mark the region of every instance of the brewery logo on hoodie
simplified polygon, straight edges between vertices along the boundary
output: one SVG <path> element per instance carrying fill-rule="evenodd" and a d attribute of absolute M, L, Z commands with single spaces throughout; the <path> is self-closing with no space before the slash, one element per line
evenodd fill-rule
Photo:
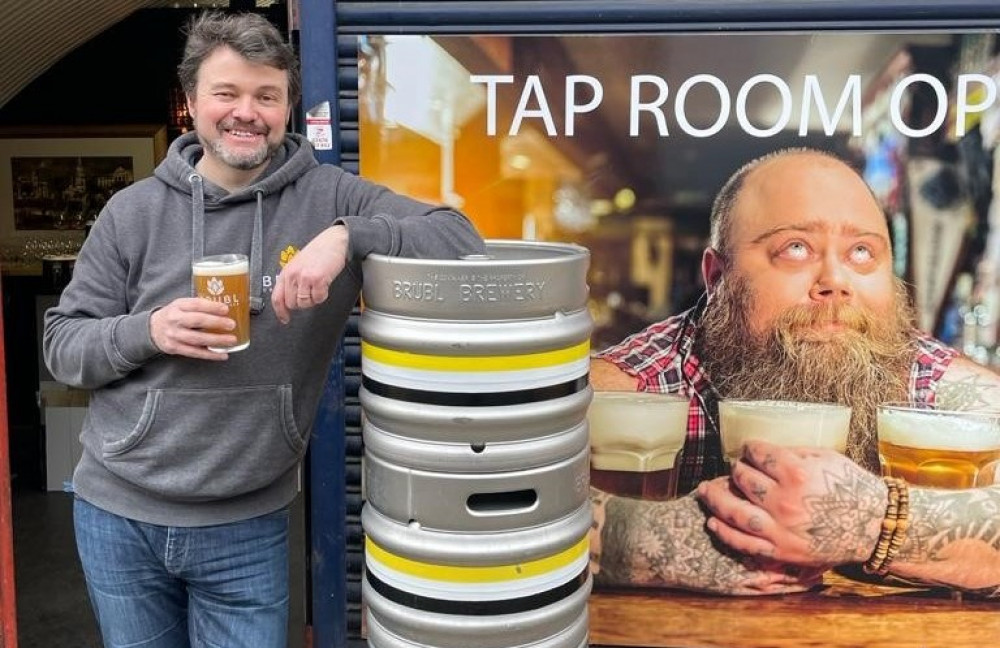
<path fill-rule="evenodd" d="M 299 250 L 293 245 L 288 245 L 279 253 L 279 272 L 273 275 L 264 274 L 261 279 L 264 294 L 271 293 L 276 282 L 278 274 L 280 274 L 280 270 L 284 268 L 294 257 Z"/>

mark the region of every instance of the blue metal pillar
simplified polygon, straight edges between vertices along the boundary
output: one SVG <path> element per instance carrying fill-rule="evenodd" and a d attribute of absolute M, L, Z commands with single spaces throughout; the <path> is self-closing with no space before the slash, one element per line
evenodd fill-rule
<path fill-rule="evenodd" d="M 341 343 L 330 368 L 314 426 L 309 455 L 309 500 L 310 574 L 312 648 L 341 648 L 347 645 L 346 550 L 345 526 L 346 520 L 344 468 L 345 464 L 345 434 L 343 362 L 343 347 Z"/>
<path fill-rule="evenodd" d="M 342 342 L 330 368 L 313 430 L 308 462 L 308 495 L 309 509 L 311 619 L 313 648 L 338 648 L 346 646 L 346 553 L 345 530 L 346 519 L 344 470 L 345 464 L 345 421 L 344 410 L 343 347 Z M 316 156 L 321 163 L 339 164 L 340 157 L 335 0 L 299 0 L 299 40 L 302 75 L 302 113 L 300 122 L 309 136 L 308 123 L 315 118 L 308 112 L 325 103 L 328 107 L 332 148 L 317 147 Z"/>

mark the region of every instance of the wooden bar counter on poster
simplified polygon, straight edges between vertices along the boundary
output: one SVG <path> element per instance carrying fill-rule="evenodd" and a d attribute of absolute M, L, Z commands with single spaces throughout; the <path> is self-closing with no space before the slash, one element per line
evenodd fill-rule
<path fill-rule="evenodd" d="M 590 644 L 594 647 L 626 646 L 652 648 L 851 648 L 929 648 L 933 647 L 968 648 L 1000 645 L 1000 602 L 966 597 L 960 599 L 944 588 L 893 587 L 874 584 L 828 572 L 821 587 L 807 593 L 756 597 L 730 597 L 660 589 L 596 589 L 590 597 Z"/>

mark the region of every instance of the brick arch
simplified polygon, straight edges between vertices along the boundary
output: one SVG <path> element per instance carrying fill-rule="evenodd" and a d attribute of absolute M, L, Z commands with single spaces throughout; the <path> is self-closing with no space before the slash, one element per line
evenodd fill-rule
<path fill-rule="evenodd" d="M 0 107 L 2 107 L 32 81 L 70 52 L 108 28 L 124 19 L 137 10 L 149 7 L 171 6 L 175 3 L 166 0 L 33 0 L 29 2 L 7 3 L 0 26 Z"/>

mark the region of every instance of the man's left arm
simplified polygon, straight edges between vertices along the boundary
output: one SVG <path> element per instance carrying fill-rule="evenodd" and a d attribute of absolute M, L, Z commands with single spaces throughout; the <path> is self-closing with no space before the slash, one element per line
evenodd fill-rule
<path fill-rule="evenodd" d="M 310 308 L 327 300 L 330 285 L 342 271 L 372 254 L 439 259 L 456 259 L 463 255 L 485 253 L 484 242 L 470 221 L 460 212 L 444 207 L 435 207 L 393 192 L 388 189 L 342 171 L 337 177 L 336 218 L 331 226 L 322 231 L 297 253 L 278 276 L 272 295 L 272 304 L 280 321 L 288 323 L 291 310 Z"/>
<path fill-rule="evenodd" d="M 394 256 L 440 259 L 456 259 L 463 255 L 484 253 L 485 249 L 482 239 L 468 218 L 458 210 L 442 205 L 432 205 L 392 191 L 383 186 L 345 172 L 338 177 L 335 208 L 337 216 L 334 223 L 346 225 L 350 235 L 349 254 L 350 260 L 361 260 L 373 253 Z"/>
<path fill-rule="evenodd" d="M 1000 599 L 1000 485 L 983 488 L 956 491 L 920 488 L 910 488 L 910 524 L 905 540 L 890 567 L 890 573 L 909 579 L 954 587 L 976 594 Z"/>
<path fill-rule="evenodd" d="M 954 359 L 944 373 L 938 386 L 935 403 L 942 409 L 973 410 L 992 409 L 1000 409 L 1000 374 L 995 372 L 964 357 L 960 356 Z"/>
<path fill-rule="evenodd" d="M 959 491 L 923 489 L 911 489 L 911 524 L 906 539 L 892 565 L 892 573 L 926 582 L 956 585 L 982 595 L 1000 598 L 1000 514 L 1000 485 L 987 488 Z M 943 409 L 966 410 L 1000 410 L 1000 374 L 961 356 L 954 359 L 942 377 L 936 395 L 936 404 Z"/>

